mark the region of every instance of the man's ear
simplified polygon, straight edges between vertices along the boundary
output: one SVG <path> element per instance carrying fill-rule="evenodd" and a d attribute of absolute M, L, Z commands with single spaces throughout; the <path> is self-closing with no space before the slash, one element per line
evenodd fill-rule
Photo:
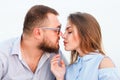
<path fill-rule="evenodd" d="M 40 28 L 34 28 L 33 31 L 33 36 L 37 39 L 41 38 L 41 32 L 42 32 Z"/>

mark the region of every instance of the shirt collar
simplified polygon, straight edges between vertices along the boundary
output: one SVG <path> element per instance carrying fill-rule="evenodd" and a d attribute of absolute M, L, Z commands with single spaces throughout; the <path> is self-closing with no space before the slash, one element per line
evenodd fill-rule
<path fill-rule="evenodd" d="M 20 46 L 21 40 L 21 36 L 17 38 L 14 42 L 12 50 L 11 55 L 18 55 L 19 58 L 22 59 L 21 54 L 21 50 Z"/>
<path fill-rule="evenodd" d="M 45 54 L 45 55 L 48 59 L 50 57 L 50 53 L 44 52 L 46 53 L 42 53 Z"/>
<path fill-rule="evenodd" d="M 18 37 L 15 41 L 13 45 L 13 49 L 12 50 L 11 55 L 18 55 L 19 59 L 22 60 L 21 51 L 21 46 L 20 48 L 21 40 L 22 36 L 20 37 Z M 50 53 L 46 52 L 42 54 L 44 55 L 48 58 L 49 58 L 54 55 L 56 54 L 54 53 Z"/>
<path fill-rule="evenodd" d="M 82 57 L 80 56 L 79 55 L 75 63 L 79 63 L 77 62 L 82 61 L 86 62 L 92 59 L 93 58 L 95 58 L 93 57 L 99 54 L 100 53 L 95 52 L 91 52 L 86 55 Z"/>
<path fill-rule="evenodd" d="M 21 51 L 21 46 L 20 48 L 21 41 L 21 37 L 18 37 L 15 41 L 13 45 L 13 49 L 12 50 L 11 55 L 18 55 L 20 60 L 21 58 L 22 60 Z M 50 53 L 46 52 L 42 54 L 44 55 L 48 58 L 52 55 L 54 55 L 54 53 Z M 50 54 L 51 54 L 51 55 L 50 56 Z"/>

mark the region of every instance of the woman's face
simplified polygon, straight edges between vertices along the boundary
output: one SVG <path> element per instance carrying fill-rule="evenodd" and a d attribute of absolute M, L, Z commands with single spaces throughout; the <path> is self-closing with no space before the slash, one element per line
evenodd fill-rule
<path fill-rule="evenodd" d="M 70 23 L 69 20 L 67 23 L 65 32 L 62 36 L 63 40 L 64 39 L 63 43 L 64 41 L 65 50 L 69 51 L 74 50 L 76 50 L 80 48 L 80 39 L 78 33 L 78 31 L 75 25 Z"/>

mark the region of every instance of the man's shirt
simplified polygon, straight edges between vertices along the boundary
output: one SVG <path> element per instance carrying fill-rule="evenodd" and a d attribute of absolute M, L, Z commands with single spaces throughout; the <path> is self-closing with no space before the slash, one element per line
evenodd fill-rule
<path fill-rule="evenodd" d="M 2 43 L 0 43 L 0 80 L 54 80 L 55 78 L 50 70 L 50 62 L 51 58 L 53 55 L 54 54 L 44 53 L 43 55 L 39 61 L 37 68 L 34 74 L 29 67 L 23 59 L 22 59 L 20 46 L 21 38 L 19 37 L 20 38 L 16 38 L 8 40 Z"/>

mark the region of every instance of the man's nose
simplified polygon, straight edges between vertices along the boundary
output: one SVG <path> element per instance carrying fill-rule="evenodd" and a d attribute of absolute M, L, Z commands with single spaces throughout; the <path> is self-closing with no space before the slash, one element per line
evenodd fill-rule
<path fill-rule="evenodd" d="M 60 30 L 59 36 L 62 37 L 63 35 L 63 34 Z"/>

